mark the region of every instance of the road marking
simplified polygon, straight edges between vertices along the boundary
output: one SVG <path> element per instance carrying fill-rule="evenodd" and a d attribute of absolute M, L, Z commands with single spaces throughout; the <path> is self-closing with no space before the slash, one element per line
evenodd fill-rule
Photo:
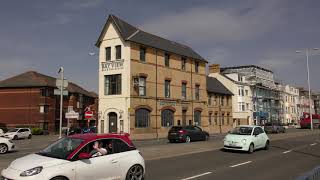
<path fill-rule="evenodd" d="M 313 146 L 317 144 L 318 143 L 312 143 L 314 144 L 310 144 L 310 146 Z"/>
<path fill-rule="evenodd" d="M 291 152 L 293 150 L 289 150 L 284 152 L 282 153 L 285 154 Z"/>
<path fill-rule="evenodd" d="M 229 166 L 233 168 L 234 167 L 240 166 L 246 164 L 253 162 L 251 161 L 246 161 L 248 162 L 240 163 L 235 165 Z"/>
<path fill-rule="evenodd" d="M 211 172 L 208 172 L 204 173 L 197 175 L 186 178 L 182 179 L 183 180 L 188 180 L 197 178 L 203 176 L 213 173 Z"/>

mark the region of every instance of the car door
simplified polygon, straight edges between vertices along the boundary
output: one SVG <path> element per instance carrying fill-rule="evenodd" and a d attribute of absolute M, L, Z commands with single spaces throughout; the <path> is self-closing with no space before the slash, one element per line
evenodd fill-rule
<path fill-rule="evenodd" d="M 195 134 L 197 135 L 195 135 L 197 140 L 203 140 L 204 139 L 204 135 L 202 129 L 199 127 L 195 126 L 194 128 L 195 130 Z"/>
<path fill-rule="evenodd" d="M 196 131 L 194 127 L 195 126 L 187 126 L 186 129 L 188 132 L 188 134 L 191 140 L 196 140 L 197 138 Z"/>
<path fill-rule="evenodd" d="M 18 138 L 24 138 L 23 133 L 24 135 L 24 129 L 20 129 L 18 130 L 16 136 L 17 134 Z"/>
<path fill-rule="evenodd" d="M 261 137 L 260 139 L 260 133 L 258 127 L 255 127 L 253 131 L 253 140 L 255 148 L 256 149 L 261 148 L 261 139 L 260 141 Z"/>
<path fill-rule="evenodd" d="M 75 169 L 76 167 L 76 180 L 82 180 L 95 179 L 99 180 L 112 179 L 116 179 L 120 167 L 118 162 L 114 160 L 117 158 L 117 154 L 111 154 L 113 153 L 105 155 L 90 158 L 88 159 L 78 160 L 77 159 Z M 91 146 L 92 147 L 94 142 L 91 142 L 83 148 L 85 150 L 82 152 L 87 152 L 87 148 L 88 149 L 92 150 Z M 83 151 L 80 150 L 78 154 Z"/>
<path fill-rule="evenodd" d="M 23 138 L 27 138 L 28 137 L 29 133 L 28 129 L 23 129 Z"/>

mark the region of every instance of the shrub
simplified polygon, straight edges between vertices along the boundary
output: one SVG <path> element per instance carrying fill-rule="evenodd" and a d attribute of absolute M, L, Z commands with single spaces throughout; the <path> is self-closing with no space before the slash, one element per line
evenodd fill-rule
<path fill-rule="evenodd" d="M 32 128 L 31 131 L 33 135 L 42 135 L 43 134 L 43 130 L 40 128 Z"/>

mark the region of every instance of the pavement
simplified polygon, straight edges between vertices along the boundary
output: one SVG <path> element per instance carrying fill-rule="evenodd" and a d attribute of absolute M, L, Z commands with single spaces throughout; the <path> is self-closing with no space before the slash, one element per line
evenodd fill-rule
<path fill-rule="evenodd" d="M 277 164 L 290 167 L 295 163 L 302 163 L 303 167 L 298 166 L 299 171 L 294 168 L 294 172 L 305 172 L 312 169 L 315 165 L 320 164 L 319 158 L 320 154 L 314 153 L 314 149 L 307 149 L 310 148 L 319 148 L 318 144 L 308 147 L 309 144 L 316 143 L 320 143 L 319 139 L 320 135 L 320 130 L 313 131 L 300 129 L 289 129 L 285 134 L 270 134 L 271 144 L 272 145 L 269 151 L 258 151 L 251 155 L 244 153 L 224 152 L 220 151 L 223 146 L 222 141 L 224 134 L 217 134 L 211 135 L 209 141 L 203 141 L 188 143 L 168 143 L 167 139 L 151 140 L 133 141 L 136 146 L 140 151 L 146 161 L 146 165 L 147 179 L 181 179 L 199 175 L 204 173 L 205 175 L 194 178 L 214 179 L 213 177 L 221 177 L 218 179 L 234 179 L 226 175 L 224 172 L 238 176 L 235 172 L 241 174 L 240 167 L 229 172 L 228 165 L 233 164 L 250 161 L 245 167 L 251 167 L 250 171 L 254 171 L 252 177 L 266 173 L 268 174 L 265 168 L 271 169 L 277 173 L 284 174 L 275 170 L 279 169 L 282 170 L 282 166 L 277 168 Z M 17 151 L 11 152 L 0 156 L 0 170 L 8 166 L 11 161 L 25 155 L 39 151 L 59 138 L 57 136 L 34 136 L 30 139 L 15 140 Z M 282 155 L 282 151 L 289 151 L 284 158 L 280 162 L 278 155 Z M 301 150 L 298 148 L 302 148 L 304 154 L 295 152 Z M 292 161 L 284 159 L 288 156 Z M 250 179 L 251 176 L 243 176 Z M 261 172 L 255 175 L 256 171 Z M 314 156 L 307 155 L 312 153 Z M 320 149 L 315 149 L 319 152 Z M 259 167 L 262 169 L 255 169 Z"/>

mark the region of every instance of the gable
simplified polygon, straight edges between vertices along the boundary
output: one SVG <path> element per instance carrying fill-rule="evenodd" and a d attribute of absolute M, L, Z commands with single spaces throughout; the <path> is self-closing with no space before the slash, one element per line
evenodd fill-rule
<path fill-rule="evenodd" d="M 108 23 L 106 30 L 102 39 L 104 40 L 115 39 L 121 38 L 120 34 L 119 33 L 116 29 L 114 23 L 110 22 L 111 23 Z"/>

